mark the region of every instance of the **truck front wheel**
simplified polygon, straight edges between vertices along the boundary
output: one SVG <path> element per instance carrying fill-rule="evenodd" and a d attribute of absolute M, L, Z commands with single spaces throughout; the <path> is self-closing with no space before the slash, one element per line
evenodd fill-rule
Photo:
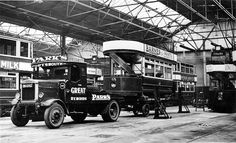
<path fill-rule="evenodd" d="M 64 120 L 64 110 L 61 105 L 60 105 L 56 103 L 54 103 L 54 104 L 46 109 L 44 115 L 44 120 L 47 127 L 51 129 L 59 128 L 62 124 Z"/>
<path fill-rule="evenodd" d="M 118 103 L 116 102 L 118 101 L 112 100 L 106 107 L 103 114 L 102 115 L 103 120 L 107 122 L 112 122 L 117 120 L 119 116 L 120 112 L 120 108 Z"/>
<path fill-rule="evenodd" d="M 28 123 L 29 119 L 29 117 L 27 116 L 23 116 L 25 110 L 24 109 L 24 108 L 16 105 L 12 107 L 10 114 L 12 123 L 17 126 L 21 127 L 26 125 Z"/>
<path fill-rule="evenodd" d="M 83 122 L 87 116 L 87 113 L 77 113 L 79 114 L 75 114 L 71 115 L 71 118 L 75 121 L 73 122 L 79 123 Z"/>

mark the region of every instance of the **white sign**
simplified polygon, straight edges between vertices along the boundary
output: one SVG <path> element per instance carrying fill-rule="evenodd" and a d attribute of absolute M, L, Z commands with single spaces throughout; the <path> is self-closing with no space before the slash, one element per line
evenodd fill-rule
<path fill-rule="evenodd" d="M 12 69 L 19 70 L 19 62 L 9 61 L 0 60 L 0 68 L 7 69 Z"/>
<path fill-rule="evenodd" d="M 76 87 L 72 87 L 71 89 L 71 93 L 74 94 L 85 94 L 85 92 L 86 88 Z"/>
<path fill-rule="evenodd" d="M 89 68 L 88 66 L 87 70 L 87 74 L 92 75 L 100 75 L 101 77 L 102 73 L 101 69 L 95 68 Z"/>
<path fill-rule="evenodd" d="M 131 53 L 146 53 L 150 54 L 163 58 L 174 61 L 177 61 L 177 55 L 174 54 L 170 52 L 166 51 L 163 50 L 152 46 L 135 41 L 123 40 L 116 40 L 112 41 L 108 41 L 103 43 L 103 51 L 105 54 L 110 51 L 120 51 L 125 50 L 126 52 L 131 51 Z"/>
<path fill-rule="evenodd" d="M 46 56 L 48 57 L 44 57 L 34 58 L 32 63 L 37 63 L 41 62 L 48 61 L 58 60 L 63 61 L 67 60 L 67 57 L 63 56 Z"/>
<path fill-rule="evenodd" d="M 224 64 L 220 65 L 206 65 L 206 71 L 209 72 L 214 72 L 218 71 L 225 72 L 236 72 L 236 66 L 232 64 Z"/>
<path fill-rule="evenodd" d="M 161 57 L 167 59 L 172 60 L 176 60 L 174 58 L 174 54 L 167 51 L 162 50 L 152 46 L 148 45 L 146 45 L 145 48 L 145 52 L 153 55 Z"/>
<path fill-rule="evenodd" d="M 110 95 L 100 95 L 92 94 L 92 100 L 110 100 L 110 98 L 111 100 Z"/>

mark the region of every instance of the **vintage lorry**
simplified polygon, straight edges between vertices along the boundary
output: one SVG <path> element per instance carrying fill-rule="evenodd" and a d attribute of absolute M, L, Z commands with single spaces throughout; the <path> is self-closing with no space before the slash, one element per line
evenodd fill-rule
<path fill-rule="evenodd" d="M 75 122 L 81 122 L 85 120 L 87 114 L 94 115 L 102 114 L 101 115 L 104 121 L 115 121 L 118 119 L 120 112 L 120 104 L 119 106 L 120 99 L 106 93 L 106 92 L 97 90 L 95 87 L 91 87 L 87 85 L 87 73 L 86 69 L 87 67 L 86 63 L 80 62 L 68 61 L 66 57 L 60 56 L 52 56 L 48 57 L 35 58 L 32 63 L 33 73 L 33 79 L 28 79 L 23 81 L 20 85 L 20 90 L 16 93 L 15 97 L 12 102 L 13 106 L 11 110 L 11 120 L 14 125 L 19 126 L 25 126 L 29 120 L 36 121 L 42 121 L 44 120 L 47 127 L 52 129 L 55 128 L 59 128 L 62 124 L 66 115 L 70 116 Z"/>

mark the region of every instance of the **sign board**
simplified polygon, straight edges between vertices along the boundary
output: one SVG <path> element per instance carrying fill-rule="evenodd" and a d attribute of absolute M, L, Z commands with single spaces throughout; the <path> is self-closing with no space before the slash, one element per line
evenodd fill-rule
<path fill-rule="evenodd" d="M 175 61 L 177 60 L 177 56 L 176 58 L 176 60 L 174 54 L 167 51 L 162 50 L 152 46 L 148 45 L 146 45 L 145 48 L 145 52 L 159 57 Z"/>
<path fill-rule="evenodd" d="M 209 72 L 236 72 L 236 66 L 232 64 L 222 64 L 220 65 L 206 65 L 206 71 Z"/>
<path fill-rule="evenodd" d="M 19 62 L 11 61 L 0 60 L 0 68 L 7 69 L 13 69 L 11 70 L 15 69 L 13 70 L 19 70 Z"/>
<path fill-rule="evenodd" d="M 127 50 L 127 52 L 130 51 L 132 53 L 146 53 L 159 57 L 170 60 L 175 61 L 177 61 L 177 55 L 174 54 L 170 52 L 166 51 L 163 50 L 156 47 L 155 47 L 135 41 L 121 40 L 115 40 L 113 41 L 108 41 L 103 43 L 103 52 L 115 51 Z"/>
<path fill-rule="evenodd" d="M 101 76 L 102 74 L 102 73 L 101 69 L 96 68 L 92 68 L 88 67 L 87 70 L 87 74 L 90 75 L 97 75 Z"/>
<path fill-rule="evenodd" d="M 48 61 L 55 61 L 53 60 L 66 61 L 67 59 L 67 57 L 63 56 L 46 56 L 48 57 L 44 57 L 34 58 L 32 62 L 33 63 L 38 63 Z"/>

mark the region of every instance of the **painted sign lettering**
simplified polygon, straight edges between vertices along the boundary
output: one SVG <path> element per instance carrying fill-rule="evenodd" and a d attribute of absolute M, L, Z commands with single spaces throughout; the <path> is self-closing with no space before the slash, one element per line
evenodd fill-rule
<path fill-rule="evenodd" d="M 145 48 L 145 52 L 150 54 L 164 58 L 171 60 L 175 60 L 173 54 L 167 51 L 162 50 L 152 46 L 148 45 L 146 45 Z"/>
<path fill-rule="evenodd" d="M 34 58 L 32 63 L 37 63 L 47 61 L 59 60 L 64 61 L 68 59 L 64 56 L 46 56 L 48 57 L 44 57 Z"/>
<path fill-rule="evenodd" d="M 8 61 L 0 60 L 0 68 L 7 69 L 12 69 L 19 70 L 19 62 Z"/>
<path fill-rule="evenodd" d="M 83 101 L 87 100 L 87 97 L 71 97 L 71 100 L 74 101 L 79 101 L 77 100 Z"/>
<path fill-rule="evenodd" d="M 78 87 L 72 87 L 71 89 L 71 93 L 74 94 L 85 94 L 85 92 L 86 88 Z"/>
<path fill-rule="evenodd" d="M 100 95 L 92 94 L 92 100 L 110 100 L 111 99 L 110 95 Z"/>

